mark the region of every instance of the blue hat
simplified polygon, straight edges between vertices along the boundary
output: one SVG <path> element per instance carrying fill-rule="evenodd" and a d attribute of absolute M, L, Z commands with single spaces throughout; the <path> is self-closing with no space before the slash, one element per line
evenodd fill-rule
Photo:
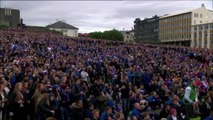
<path fill-rule="evenodd" d="M 110 106 L 113 107 L 115 105 L 113 101 L 111 100 L 110 100 L 106 102 L 106 106 Z"/>
<path fill-rule="evenodd" d="M 51 88 L 55 89 L 59 88 L 59 85 L 57 84 L 55 84 L 51 86 L 53 87 Z"/>
<path fill-rule="evenodd" d="M 116 109 L 117 112 L 119 112 L 123 109 L 122 108 L 121 106 L 117 106 Z"/>

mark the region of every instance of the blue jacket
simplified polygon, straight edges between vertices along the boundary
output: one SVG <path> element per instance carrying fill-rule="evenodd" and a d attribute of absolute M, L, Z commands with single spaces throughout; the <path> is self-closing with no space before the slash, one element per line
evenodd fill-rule
<path fill-rule="evenodd" d="M 127 76 L 128 74 L 128 81 L 131 82 L 132 82 L 134 78 L 134 74 L 132 72 L 128 71 Z"/>
<path fill-rule="evenodd" d="M 131 113 L 132 118 L 134 116 L 135 116 L 139 119 L 141 116 L 140 117 L 141 112 L 134 108 Z"/>
<path fill-rule="evenodd" d="M 109 114 L 105 111 L 101 114 L 100 119 L 101 120 L 107 120 L 108 117 L 111 117 L 113 120 L 113 115 Z"/>
<path fill-rule="evenodd" d="M 211 116 L 208 117 L 203 120 L 213 120 L 213 117 Z"/>

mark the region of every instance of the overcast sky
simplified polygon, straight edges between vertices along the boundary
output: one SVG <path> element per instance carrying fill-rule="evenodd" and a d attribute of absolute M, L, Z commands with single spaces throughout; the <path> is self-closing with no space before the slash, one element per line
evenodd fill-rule
<path fill-rule="evenodd" d="M 68 23 L 74 26 L 79 28 L 79 32 L 83 32 L 102 31 L 112 29 L 114 28 L 119 30 L 126 29 L 132 29 L 135 18 L 139 18 L 143 19 L 147 17 L 151 17 L 155 15 L 159 15 L 169 14 L 174 12 L 195 9 L 200 7 L 203 2 L 207 8 L 212 10 L 212 4 L 213 4 L 212 0 L 198 1 L 199 0 L 191 1 L 187 1 L 183 0 L 181 1 L 175 0 L 153 1 L 138 1 L 140 0 L 134 1 L 130 0 L 116 1 L 113 0 L 109 1 L 30 1 L 1 1 L 1 7 L 7 7 L 12 8 L 19 9 L 21 14 L 21 18 L 23 18 L 24 23 L 28 25 L 45 26 L 52 23 L 56 22 L 56 20 L 63 20 Z"/>

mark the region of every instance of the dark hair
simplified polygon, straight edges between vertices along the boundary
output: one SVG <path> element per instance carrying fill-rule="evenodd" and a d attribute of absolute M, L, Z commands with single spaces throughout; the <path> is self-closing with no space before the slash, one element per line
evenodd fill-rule
<path fill-rule="evenodd" d="M 53 117 L 49 117 L 45 120 L 57 120 L 57 119 Z"/>
<path fill-rule="evenodd" d="M 210 111 L 213 112 L 213 106 L 211 106 Z"/>
<path fill-rule="evenodd" d="M 112 109 L 112 107 L 110 106 L 108 106 L 104 109 L 107 111 L 110 109 Z"/>
<path fill-rule="evenodd" d="M 48 94 L 52 92 L 48 90 L 43 90 L 42 89 L 41 94 L 48 93 Z"/>

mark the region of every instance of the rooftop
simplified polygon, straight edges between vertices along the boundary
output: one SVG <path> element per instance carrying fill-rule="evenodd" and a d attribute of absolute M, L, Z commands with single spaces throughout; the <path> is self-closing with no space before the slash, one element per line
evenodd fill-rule
<path fill-rule="evenodd" d="M 7 9 L 19 11 L 19 9 L 7 8 L 0 8 L 0 10 L 4 10 Z"/>
<path fill-rule="evenodd" d="M 189 10 L 182 11 L 171 13 L 173 14 L 166 14 L 159 17 L 161 18 L 165 18 L 173 16 L 177 16 L 178 15 L 190 13 L 201 8 L 205 8 L 205 5 L 203 3 L 200 8 Z M 213 10 L 208 10 L 211 11 Z"/>
<path fill-rule="evenodd" d="M 50 28 L 57 28 L 70 29 L 78 29 L 78 28 L 66 23 L 62 21 L 58 21 L 54 23 L 45 27 Z"/>

